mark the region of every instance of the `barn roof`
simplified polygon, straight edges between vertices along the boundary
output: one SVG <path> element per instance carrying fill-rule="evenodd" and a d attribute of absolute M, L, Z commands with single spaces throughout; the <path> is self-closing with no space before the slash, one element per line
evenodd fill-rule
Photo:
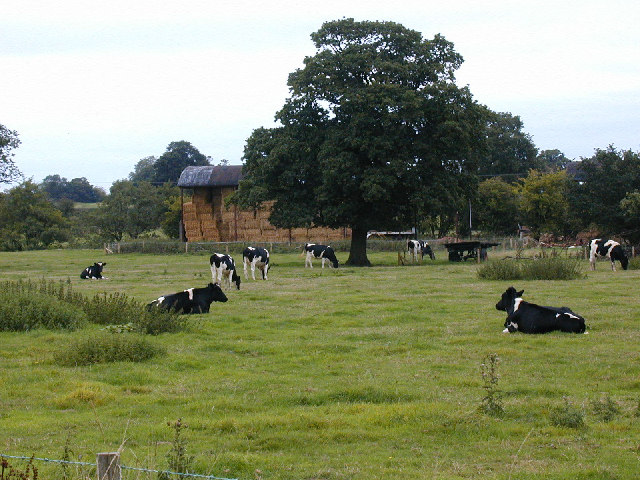
<path fill-rule="evenodd" d="M 215 166 L 189 166 L 184 169 L 178 181 L 178 186 L 186 188 L 201 187 L 209 187 L 238 186 L 239 182 L 243 177 L 242 172 L 242 165 L 217 165 Z"/>

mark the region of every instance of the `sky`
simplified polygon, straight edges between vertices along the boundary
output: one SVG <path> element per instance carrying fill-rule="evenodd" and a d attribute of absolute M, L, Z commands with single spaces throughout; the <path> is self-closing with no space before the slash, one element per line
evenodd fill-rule
<path fill-rule="evenodd" d="M 91 0 L 3 0 L 0 18 L 0 124 L 18 133 L 21 143 L 13 159 L 26 178 L 40 183 L 45 176 L 57 174 L 69 180 L 82 177 L 107 191 L 114 181 L 127 178 L 141 158 L 163 155 L 170 142 L 186 140 L 215 163 L 241 164 L 245 142 L 255 128 L 276 126 L 274 116 L 288 97 L 287 75 L 303 66 L 304 57 L 316 54 L 310 35 L 328 21 L 348 18 L 396 22 L 421 33 L 426 40 L 441 33 L 465 59 L 456 76 L 458 86 L 468 86 L 477 101 L 495 111 L 519 115 L 538 150 L 558 149 L 571 159 L 590 158 L 598 148 L 640 151 L 640 3 L 635 0 L 548 0 L 521 2 L 510 0 L 411 1 L 345 0 L 302 1 L 206 0 Z"/>

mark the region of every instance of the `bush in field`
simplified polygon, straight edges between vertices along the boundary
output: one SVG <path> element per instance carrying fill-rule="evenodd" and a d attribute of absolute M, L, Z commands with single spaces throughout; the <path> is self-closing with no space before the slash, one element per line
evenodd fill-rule
<path fill-rule="evenodd" d="M 22 293 L 14 294 L 4 291 L 0 291 L 0 331 L 27 331 L 37 328 L 60 329 L 77 330 L 86 320 L 86 315 L 80 307 L 58 300 L 57 298 L 37 293 Z"/>
<path fill-rule="evenodd" d="M 64 366 L 89 365 L 93 364 L 122 361 L 137 362 L 144 361 L 166 352 L 159 347 L 155 346 L 137 334 L 123 334 L 101 333 L 74 339 L 54 355 L 54 359 L 57 364 Z"/>
<path fill-rule="evenodd" d="M 585 427 L 584 416 L 583 412 L 578 408 L 571 404 L 568 398 L 564 397 L 564 405 L 553 409 L 550 415 L 550 420 L 553 425 L 560 427 L 580 429 Z"/>
<path fill-rule="evenodd" d="M 187 319 L 176 314 L 157 309 L 148 312 L 144 305 L 120 293 L 106 294 L 96 294 L 91 300 L 73 290 L 70 281 L 64 282 L 48 281 L 43 279 L 37 282 L 29 281 L 0 282 L 0 299 L 7 297 L 2 303 L 0 313 L 7 312 L 0 319 L 0 330 L 25 330 L 42 326 L 48 328 L 78 328 L 77 316 L 81 314 L 81 320 L 87 318 L 95 323 L 103 325 L 116 325 L 131 324 L 136 332 L 156 335 L 161 333 L 179 331 L 184 325 Z M 4 324 L 14 326 L 9 328 Z M 17 304 L 18 299 L 21 303 Z"/>
<path fill-rule="evenodd" d="M 628 269 L 632 270 L 636 270 L 640 269 L 640 256 L 635 257 L 629 259 Z"/>
<path fill-rule="evenodd" d="M 482 279 L 491 280 L 568 280 L 584 278 L 584 262 L 573 258 L 553 257 L 530 260 L 515 260 L 507 259 L 488 262 L 481 266 L 478 270 L 478 277 Z"/>

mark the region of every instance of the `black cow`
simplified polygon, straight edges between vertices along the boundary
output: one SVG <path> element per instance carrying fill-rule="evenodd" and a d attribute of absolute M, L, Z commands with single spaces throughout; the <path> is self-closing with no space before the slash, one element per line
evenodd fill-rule
<path fill-rule="evenodd" d="M 424 255 L 428 255 L 432 260 L 435 260 L 435 256 L 430 245 L 426 241 L 418 240 L 414 240 L 410 239 L 408 242 L 408 251 L 413 261 L 417 261 L 417 256 L 420 252 L 420 258 L 423 259 Z"/>
<path fill-rule="evenodd" d="M 237 273 L 234 260 L 230 255 L 218 253 L 213 253 L 210 258 L 210 263 L 213 282 L 231 288 L 231 281 L 235 283 L 238 290 L 240 289 L 241 280 Z"/>
<path fill-rule="evenodd" d="M 518 331 L 525 333 L 545 333 L 558 330 L 563 332 L 580 333 L 585 333 L 586 327 L 584 318 L 576 314 L 567 307 L 554 307 L 542 306 L 526 302 L 521 298 L 524 291 L 516 292 L 515 287 L 509 287 L 502 295 L 501 299 L 496 305 L 497 310 L 507 311 L 508 315 L 504 325 L 503 333 L 511 333 Z"/>
<path fill-rule="evenodd" d="M 307 243 L 304 247 L 304 252 L 306 252 L 305 269 L 307 265 L 311 268 L 313 268 L 312 261 L 313 258 L 320 258 L 322 261 L 322 268 L 324 268 L 325 260 L 330 262 L 330 266 L 334 268 L 339 268 L 339 263 L 336 257 L 334 250 L 329 246 L 311 243 Z"/>
<path fill-rule="evenodd" d="M 613 240 L 599 239 L 593 239 L 590 243 L 590 266 L 591 270 L 595 270 L 596 260 L 597 257 L 610 258 L 612 270 L 616 272 L 615 264 L 615 260 L 617 260 L 621 263 L 623 270 L 627 270 L 629 261 L 623 249 L 619 243 Z"/>
<path fill-rule="evenodd" d="M 210 309 L 210 305 L 213 301 L 226 302 L 228 299 L 218 284 L 209 283 L 205 288 L 194 288 L 188 289 L 182 292 L 162 296 L 147 305 L 147 309 L 159 308 L 178 313 L 191 314 L 208 313 Z"/>
<path fill-rule="evenodd" d="M 263 280 L 267 280 L 268 271 L 270 267 L 269 262 L 269 253 L 267 249 L 259 247 L 254 247 L 248 246 L 243 251 L 243 267 L 245 279 L 248 279 L 248 268 L 250 265 L 253 280 L 255 280 L 255 268 L 257 267 L 262 273 Z"/>
<path fill-rule="evenodd" d="M 103 268 L 106 264 L 106 262 L 97 262 L 93 265 L 85 268 L 80 275 L 80 279 L 108 279 L 102 276 L 102 272 Z"/>

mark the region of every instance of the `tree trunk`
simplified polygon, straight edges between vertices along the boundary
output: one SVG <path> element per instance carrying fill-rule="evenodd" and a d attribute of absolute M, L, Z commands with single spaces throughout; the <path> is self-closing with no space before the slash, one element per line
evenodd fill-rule
<path fill-rule="evenodd" d="M 349 257 L 345 265 L 354 266 L 371 266 L 371 265 L 367 257 L 366 246 L 367 248 L 367 229 L 359 227 L 352 227 L 352 236 Z"/>

